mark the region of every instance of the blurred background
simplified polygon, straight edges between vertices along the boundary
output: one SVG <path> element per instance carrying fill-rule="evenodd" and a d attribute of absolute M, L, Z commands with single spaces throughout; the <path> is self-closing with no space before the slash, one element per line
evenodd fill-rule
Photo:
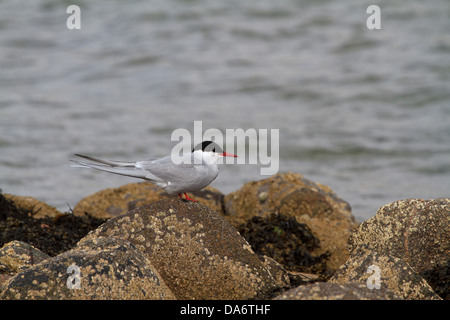
<path fill-rule="evenodd" d="M 170 141 L 172 131 L 177 128 L 193 129 L 194 120 L 203 120 L 203 129 L 280 129 L 280 172 L 290 171 L 303 174 L 308 179 L 330 186 L 338 196 L 349 202 L 357 219 L 364 220 L 374 215 L 378 207 L 398 199 L 448 197 L 450 192 L 450 2 L 445 0 L 427 1 L 262 0 L 257 1 L 196 0 L 122 1 L 1 0 L 0 5 L 0 187 L 3 192 L 34 197 L 67 212 L 83 197 L 105 188 L 115 187 L 138 180 L 94 171 L 71 168 L 68 160 L 75 152 L 117 160 L 139 160 L 169 154 L 176 142 Z M 264 179 L 258 165 L 224 165 L 212 186 L 226 194 L 239 188 L 248 181 Z M 367 7 L 373 4 L 381 7 L 381 30 L 370 30 L 366 28 Z M 68 30 L 66 8 L 73 4 L 81 7 L 81 30 Z"/>

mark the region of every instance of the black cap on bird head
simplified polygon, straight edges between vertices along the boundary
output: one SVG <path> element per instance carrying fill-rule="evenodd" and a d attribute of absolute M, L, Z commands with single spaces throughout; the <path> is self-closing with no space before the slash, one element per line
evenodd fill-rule
<path fill-rule="evenodd" d="M 197 145 L 192 151 L 193 152 L 197 150 L 201 150 L 205 152 L 213 152 L 222 154 L 223 152 L 223 151 L 219 146 L 219 145 L 212 141 L 203 141 L 203 142 Z"/>

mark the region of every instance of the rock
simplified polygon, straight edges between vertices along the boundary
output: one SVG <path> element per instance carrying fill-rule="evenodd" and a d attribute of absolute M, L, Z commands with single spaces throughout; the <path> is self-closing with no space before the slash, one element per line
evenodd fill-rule
<path fill-rule="evenodd" d="M 0 247 L 11 241 L 16 240 L 22 241 L 29 244 L 51 256 L 55 256 L 74 247 L 76 243 L 90 231 L 98 227 L 104 220 L 98 219 L 90 216 L 84 217 L 78 217 L 71 214 L 64 214 L 54 217 L 45 216 L 41 218 L 37 218 L 31 213 L 17 206 L 15 202 L 7 199 L 0 193 Z"/>
<path fill-rule="evenodd" d="M 87 241 L 74 249 L 52 258 L 21 272 L 6 282 L 0 295 L 0 299 L 91 299 L 174 299 L 173 295 L 157 272 L 143 254 L 130 243 L 121 239 L 105 238 L 100 238 Z"/>
<path fill-rule="evenodd" d="M 378 290 L 374 289 L 368 289 L 365 284 L 357 283 L 338 284 L 322 282 L 317 282 L 317 283 L 299 286 L 293 289 L 287 291 L 275 298 L 275 300 L 401 300 L 398 296 L 386 289 L 382 289 Z"/>
<path fill-rule="evenodd" d="M 155 267 L 168 286 L 178 299 L 248 299 L 267 296 L 277 288 L 276 282 L 246 241 L 239 234 L 224 218 L 205 206 L 194 202 L 185 202 L 178 199 L 166 199 L 139 207 L 123 215 L 111 219 L 80 241 L 80 243 L 99 237 L 114 237 L 129 241 L 144 254 Z"/>
<path fill-rule="evenodd" d="M 26 269 L 51 257 L 48 255 L 28 244 L 20 241 L 11 241 L 3 246 L 0 250 L 0 286 L 8 279 L 13 276 L 17 273 Z"/>
<path fill-rule="evenodd" d="M 126 212 L 144 204 L 153 202 L 169 196 L 161 189 L 150 183 L 144 182 L 136 183 L 127 184 L 117 188 L 111 188 L 99 191 L 80 200 L 74 208 L 72 213 L 77 216 L 83 216 L 87 214 L 100 218 L 107 219 L 126 213 Z"/>
<path fill-rule="evenodd" d="M 320 241 L 320 249 L 317 250 L 317 254 L 329 254 L 327 265 L 333 272 L 348 259 L 349 255 L 347 247 L 347 240 L 350 234 L 357 226 L 348 203 L 336 196 L 329 187 L 307 180 L 301 174 L 286 173 L 275 175 L 267 179 L 247 183 L 240 189 L 225 196 L 224 200 L 225 214 L 226 218 L 236 227 L 246 223 L 255 216 L 267 217 L 274 213 L 288 217 L 294 217 L 298 223 L 305 223 Z"/>
<path fill-rule="evenodd" d="M 313 274 L 298 272 L 288 271 L 289 276 L 290 280 L 291 288 L 296 287 L 300 285 L 311 283 L 320 282 L 321 280 L 320 281 L 321 276 Z"/>
<path fill-rule="evenodd" d="M 421 200 L 417 199 L 407 199 L 394 202 L 380 208 L 374 217 L 362 223 L 356 232 L 349 237 L 349 247 L 352 252 L 362 245 L 382 255 L 397 257 L 403 260 L 428 282 L 435 292 L 442 298 L 450 297 L 449 285 L 450 281 L 450 199 Z"/>
<path fill-rule="evenodd" d="M 38 249 L 24 242 L 14 240 L 4 245 L 0 250 L 0 272 L 5 273 L 14 274 L 26 269 L 47 259 L 51 257 Z"/>
<path fill-rule="evenodd" d="M 7 194 L 2 194 L 6 199 L 14 202 L 15 206 L 19 208 L 23 211 L 28 213 L 35 218 L 52 217 L 56 217 L 63 214 L 55 208 L 47 204 L 32 197 L 26 196 L 22 196 Z"/>
<path fill-rule="evenodd" d="M 128 211 L 143 205 L 163 199 L 172 198 L 178 198 L 178 195 L 169 195 L 153 184 L 146 182 L 127 184 L 117 188 L 111 188 L 99 191 L 91 195 L 84 198 L 78 202 L 73 211 L 76 216 L 83 216 L 87 214 L 104 219 L 108 219 L 125 213 Z M 208 206 L 220 213 L 222 212 L 222 203 L 223 195 L 217 190 L 211 187 L 188 194 L 199 202 Z"/>
<path fill-rule="evenodd" d="M 304 284 L 313 283 L 320 280 L 320 276 L 313 274 L 285 270 L 283 266 L 272 258 L 265 255 L 259 255 L 259 257 L 276 282 L 278 287 L 278 292 L 292 288 Z"/>
<path fill-rule="evenodd" d="M 298 223 L 295 218 L 273 213 L 266 217 L 254 216 L 244 224 L 241 225 L 237 228 L 240 233 L 251 245 L 253 250 L 259 255 L 266 255 L 274 259 L 290 271 L 317 273 L 324 274 L 328 272 L 327 262 L 328 254 L 319 254 L 315 255 L 317 249 L 320 249 L 320 242 L 311 232 L 308 226 L 302 223 Z"/>
<path fill-rule="evenodd" d="M 287 271 L 276 261 L 268 256 L 262 255 L 263 256 L 259 256 L 265 267 L 269 272 L 275 281 L 276 281 L 278 288 L 282 289 L 283 288 L 289 288 L 291 284 L 290 281 L 290 277 Z"/>
<path fill-rule="evenodd" d="M 224 196 L 220 191 L 210 186 L 208 186 L 200 191 L 196 191 L 187 194 L 193 196 L 189 196 L 196 200 L 201 204 L 206 206 L 213 210 L 220 215 L 224 214 L 223 206 L 223 202 Z"/>
<path fill-rule="evenodd" d="M 381 254 L 374 251 L 361 249 L 356 252 L 352 252 L 348 261 L 338 269 L 338 270 L 328 282 L 342 284 L 353 282 L 360 282 L 367 285 L 366 283 L 375 284 L 375 281 L 379 281 L 380 288 L 386 288 L 400 297 L 404 299 L 413 300 L 442 300 L 439 296 L 435 294 L 433 290 L 425 280 L 421 277 L 405 262 L 399 258 Z"/>

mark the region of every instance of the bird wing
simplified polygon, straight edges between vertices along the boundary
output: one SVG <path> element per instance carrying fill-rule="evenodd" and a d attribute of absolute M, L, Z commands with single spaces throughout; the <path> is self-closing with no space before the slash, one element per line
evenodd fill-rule
<path fill-rule="evenodd" d="M 176 162 L 173 156 L 167 156 L 159 159 L 153 160 L 140 161 L 136 162 L 136 167 L 140 168 L 161 179 L 165 181 L 171 182 L 184 181 L 189 180 L 197 175 L 198 166 L 201 166 L 201 164 L 194 164 L 192 155 L 188 154 L 187 156 L 183 156 L 182 160 L 186 163 L 179 163 L 178 158 Z"/>
<path fill-rule="evenodd" d="M 198 164 L 194 163 L 194 159 L 192 154 L 188 154 L 182 156 L 185 163 L 179 163 L 180 158 L 174 160 L 173 156 L 169 156 L 155 160 L 149 161 L 137 161 L 136 166 L 143 169 L 149 173 L 167 182 L 166 192 L 171 193 L 176 193 L 200 190 L 208 185 L 217 177 L 218 173 L 217 165 L 207 165 L 203 162 Z"/>

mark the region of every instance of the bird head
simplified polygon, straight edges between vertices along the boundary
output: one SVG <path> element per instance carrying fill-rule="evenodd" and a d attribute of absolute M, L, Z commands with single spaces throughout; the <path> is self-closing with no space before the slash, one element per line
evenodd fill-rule
<path fill-rule="evenodd" d="M 212 158 L 216 160 L 221 157 L 237 157 L 237 156 L 231 153 L 224 152 L 217 143 L 216 143 L 212 141 L 203 141 L 203 142 L 197 145 L 191 152 L 195 154 L 197 152 L 201 153 L 203 158 Z"/>

